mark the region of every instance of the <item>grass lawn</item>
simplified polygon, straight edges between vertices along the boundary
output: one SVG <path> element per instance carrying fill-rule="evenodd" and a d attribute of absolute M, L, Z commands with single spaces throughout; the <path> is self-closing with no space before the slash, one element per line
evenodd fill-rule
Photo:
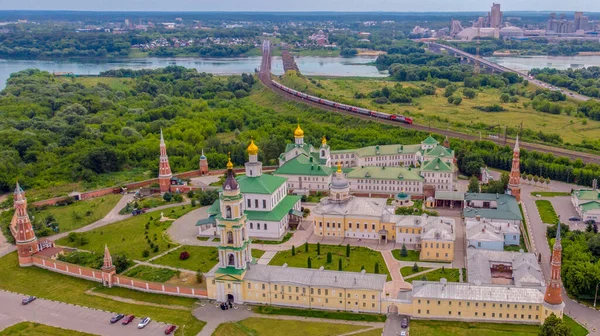
<path fill-rule="evenodd" d="M 106 84 L 112 88 L 118 90 L 125 90 L 129 89 L 131 84 L 132 80 L 131 78 L 126 78 L 104 77 L 77 77 L 76 81 L 88 87 L 94 86 L 100 83 Z"/>
<path fill-rule="evenodd" d="M 465 336 L 478 336 L 482 335 L 491 336 L 538 336 L 539 327 L 535 325 L 505 324 L 495 323 L 475 323 L 446 321 L 424 320 L 411 320 L 411 334 L 421 336 L 454 336 L 458 335 Z"/>
<path fill-rule="evenodd" d="M 338 260 L 342 258 L 342 270 L 347 271 L 360 272 L 362 265 L 368 273 L 374 273 L 374 266 L 376 262 L 379 264 L 379 274 L 388 274 L 388 280 L 391 280 L 387 267 L 380 252 L 375 251 L 362 247 L 350 247 L 350 257 L 346 259 L 346 246 L 332 245 L 320 245 L 320 255 L 317 255 L 317 244 L 309 244 L 309 251 L 305 252 L 304 245 L 297 247 L 295 256 L 291 256 L 291 250 L 283 251 L 278 252 L 269 264 L 278 266 L 286 263 L 291 267 L 298 267 L 307 268 L 307 260 L 309 256 L 312 258 L 311 265 L 313 269 L 317 269 L 323 265 L 325 269 L 332 270 L 338 270 Z M 332 263 L 327 264 L 327 253 L 332 252 Z"/>
<path fill-rule="evenodd" d="M 97 287 L 93 288 L 93 292 L 98 293 L 144 302 L 155 303 L 159 303 L 165 305 L 172 305 L 192 308 L 197 300 L 192 298 L 155 294 L 138 291 L 135 291 L 124 288 L 118 287 L 107 288 L 97 284 Z"/>
<path fill-rule="evenodd" d="M 426 277 L 426 281 L 438 281 L 442 278 L 446 278 L 448 282 L 459 282 L 460 274 L 459 269 L 455 269 L 445 268 L 444 269 L 440 268 L 440 269 L 435 270 L 422 275 L 423 276 L 418 276 L 413 278 L 407 279 L 406 282 L 412 283 L 413 281 L 417 281 L 422 280 L 423 277 Z"/>
<path fill-rule="evenodd" d="M 531 192 L 532 197 L 533 196 L 537 196 L 538 195 L 542 197 L 549 197 L 564 196 L 568 196 L 572 195 L 568 192 L 549 192 L 537 191 L 533 191 L 535 192 Z"/>
<path fill-rule="evenodd" d="M 252 257 L 257 259 L 261 258 L 265 251 L 256 249 L 252 249 L 251 251 Z"/>
<path fill-rule="evenodd" d="M 124 273 L 123 275 L 130 277 L 139 279 L 144 280 L 156 282 L 165 282 L 172 278 L 180 273 L 180 272 L 169 269 L 164 268 L 152 267 L 144 265 L 142 265 L 132 268 Z"/>
<path fill-rule="evenodd" d="M 374 329 L 367 331 L 354 334 L 352 335 L 357 336 L 381 336 L 383 332 L 383 329 L 381 328 L 377 329 Z"/>
<path fill-rule="evenodd" d="M 132 212 L 136 207 L 135 205 L 137 202 L 138 208 L 145 209 L 150 209 L 169 204 L 175 204 L 180 202 L 174 202 L 173 198 L 170 203 L 166 201 L 160 196 L 150 196 L 135 202 L 129 203 L 123 208 L 119 210 L 119 214 L 127 214 Z"/>
<path fill-rule="evenodd" d="M 212 267 L 218 263 L 218 252 L 216 247 L 200 246 L 183 246 L 183 247 L 173 251 L 151 262 L 155 264 L 165 265 L 178 268 L 187 269 L 194 272 L 201 271 L 204 273 L 208 272 Z M 186 250 L 190 255 L 188 259 L 184 260 L 179 259 L 180 254 Z"/>
<path fill-rule="evenodd" d="M 30 207 L 30 215 L 35 216 L 36 220 L 44 219 L 51 215 L 55 218 L 59 226 L 61 232 L 70 231 L 85 226 L 103 218 L 118 202 L 123 196 L 119 194 L 114 194 L 82 201 L 78 201 L 66 206 L 51 206 L 39 211 L 35 211 L 33 207 Z"/>
<path fill-rule="evenodd" d="M 311 322 L 291 320 L 282 320 L 259 318 L 249 318 L 238 322 L 221 324 L 213 334 L 213 336 L 243 336 L 247 335 L 274 336 L 282 335 L 283 330 L 286 336 L 332 336 L 339 335 L 367 328 L 366 326 L 361 326 L 342 324 L 327 323 L 321 322 Z"/>
<path fill-rule="evenodd" d="M 420 252 L 412 250 L 407 250 L 408 254 L 407 257 L 403 257 L 400 255 L 401 251 L 400 249 L 396 250 L 392 250 L 392 253 L 395 259 L 405 261 L 413 261 L 417 262 L 420 261 L 419 256 L 420 256 Z"/>
<path fill-rule="evenodd" d="M 273 240 L 264 240 L 252 239 L 252 243 L 255 244 L 270 244 L 272 245 L 277 244 L 281 244 L 286 242 L 293 236 L 293 232 L 288 232 L 282 239 L 281 241 Z"/>
<path fill-rule="evenodd" d="M 0 332 L 0 336 L 64 336 L 92 336 L 94 335 L 77 331 L 54 327 L 37 323 L 29 322 L 20 322 L 5 329 Z"/>
<path fill-rule="evenodd" d="M 133 259 L 144 260 L 161 253 L 177 245 L 171 242 L 167 242 L 162 235 L 165 230 L 171 225 L 171 221 L 160 222 L 159 220 L 161 211 L 155 211 L 126 219 L 82 234 L 89 242 L 82 246 L 77 246 L 66 237 L 62 238 L 57 241 L 57 245 L 71 246 L 99 253 L 103 253 L 105 244 L 107 244 L 111 253 L 116 254 L 123 253 L 129 258 Z M 194 209 L 189 205 L 163 210 L 165 216 L 170 218 L 175 219 Z M 149 245 L 159 246 L 157 252 Z M 148 251 L 149 255 L 145 258 L 142 251 Z M 148 228 L 146 231 L 145 227 L 148 222 Z M 144 235 L 147 232 L 148 238 Z"/>
<path fill-rule="evenodd" d="M 332 319 L 368 322 L 385 322 L 387 316 L 378 314 L 355 313 L 349 312 L 325 310 L 301 309 L 270 306 L 257 306 L 252 309 L 256 313 L 270 315 L 283 315 Z"/>
<path fill-rule="evenodd" d="M 572 332 L 572 336 L 587 336 L 590 332 L 584 327 L 575 321 L 569 316 L 565 315 L 563 315 L 563 321 L 564 319 L 566 325 L 570 328 Z"/>
<path fill-rule="evenodd" d="M 422 272 L 427 270 L 431 268 L 422 267 L 418 267 L 418 271 L 414 271 L 412 266 L 405 266 L 407 267 L 402 267 L 400 270 L 401 275 L 404 277 L 405 277 L 421 272 Z"/>
<path fill-rule="evenodd" d="M 558 221 L 558 217 L 550 201 L 546 200 L 537 200 L 535 201 L 537 209 L 540 215 L 542 222 L 548 224 L 556 224 Z"/>
<path fill-rule="evenodd" d="M 35 267 L 22 268 L 18 266 L 17 253 L 12 253 L 0 259 L 0 288 L 6 290 L 39 297 L 108 311 L 141 316 L 150 316 L 153 320 L 180 325 L 186 325 L 185 331 L 187 335 L 195 335 L 201 330 L 205 323 L 197 320 L 190 312 L 125 303 L 84 293 L 88 290 L 97 287 L 97 283 L 53 272 Z M 154 302 L 163 303 L 162 298 L 169 301 L 171 296 L 143 293 L 146 297 L 155 296 Z M 143 294 L 125 289 L 119 289 L 120 294 L 128 292 L 134 297 Z M 110 295 L 111 291 L 105 292 Z"/>
<path fill-rule="evenodd" d="M 529 234 L 528 230 L 527 219 L 524 214 L 523 207 L 522 209 L 522 204 L 519 204 L 520 213 L 523 219 L 523 224 L 524 232 L 522 232 L 522 239 L 527 239 L 531 244 L 531 242 L 529 239 Z"/>

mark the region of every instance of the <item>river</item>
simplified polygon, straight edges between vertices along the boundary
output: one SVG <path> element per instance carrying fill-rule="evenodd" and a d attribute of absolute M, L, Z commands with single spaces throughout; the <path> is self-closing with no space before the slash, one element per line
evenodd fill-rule
<path fill-rule="evenodd" d="M 189 68 L 195 68 L 199 71 L 222 75 L 252 73 L 261 64 L 261 57 L 236 58 L 131 58 L 92 60 L 16 60 L 0 59 L 0 89 L 4 89 L 6 81 L 12 73 L 30 68 L 35 68 L 51 72 L 70 72 L 82 75 L 96 75 L 103 71 L 122 68 L 139 69 L 152 69 L 165 67 L 171 65 L 177 65 Z M 353 57 L 349 58 L 335 57 L 322 57 L 302 56 L 295 59 L 302 74 L 308 75 L 375 77 L 388 77 L 387 71 L 378 71 L 376 67 L 367 63 L 374 62 L 377 57 Z M 272 63 L 272 72 L 276 75 L 283 75 L 283 65 L 280 57 L 274 57 Z"/>
<path fill-rule="evenodd" d="M 600 66 L 600 56 L 524 56 L 520 57 L 512 56 L 496 56 L 484 58 L 490 61 L 514 70 L 520 71 L 525 70 L 530 70 L 533 68 L 543 68 L 548 67 L 563 70 L 571 68 L 575 69 L 592 66 Z"/>

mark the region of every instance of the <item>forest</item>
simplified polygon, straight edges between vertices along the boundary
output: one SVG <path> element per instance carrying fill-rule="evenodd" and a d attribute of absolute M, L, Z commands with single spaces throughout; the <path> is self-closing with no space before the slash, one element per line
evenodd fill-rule
<path fill-rule="evenodd" d="M 600 98 L 600 67 L 596 66 L 588 67 L 589 68 L 560 70 L 553 68 L 544 68 L 542 69 L 534 68 L 529 72 L 537 79 L 549 83 L 556 86 L 567 88 L 571 90 L 590 97 Z M 600 119 L 600 115 L 595 117 Z"/>
<path fill-rule="evenodd" d="M 479 46 L 480 50 L 480 55 L 485 56 L 491 56 L 496 51 L 501 51 L 506 50 L 515 51 L 520 55 L 539 55 L 562 56 L 572 56 L 576 55 L 580 52 L 595 52 L 600 51 L 600 44 L 592 41 L 581 41 L 577 40 L 554 42 L 550 43 L 547 39 L 526 40 L 522 41 L 518 40 L 509 40 L 489 38 L 481 38 L 478 46 L 477 41 L 465 42 L 455 42 L 450 44 L 469 53 L 476 54 L 476 48 Z"/>

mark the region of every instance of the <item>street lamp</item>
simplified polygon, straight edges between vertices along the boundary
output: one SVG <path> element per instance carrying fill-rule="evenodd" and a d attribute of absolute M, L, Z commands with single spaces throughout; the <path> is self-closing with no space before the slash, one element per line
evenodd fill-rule
<path fill-rule="evenodd" d="M 596 306 L 597 295 L 598 293 L 598 288 L 600 284 L 600 283 L 599 281 L 596 287 L 594 302 L 593 306 L 595 310 Z"/>

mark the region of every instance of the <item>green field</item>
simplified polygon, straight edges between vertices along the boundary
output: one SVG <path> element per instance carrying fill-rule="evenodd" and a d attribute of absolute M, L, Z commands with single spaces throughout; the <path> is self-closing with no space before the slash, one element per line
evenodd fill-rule
<path fill-rule="evenodd" d="M 362 247 L 351 247 L 350 257 L 346 259 L 346 246 L 326 245 L 321 245 L 320 250 L 320 255 L 317 255 L 317 244 L 309 244 L 309 252 L 304 252 L 304 245 L 297 247 L 295 256 L 291 256 L 291 250 L 278 252 L 269 264 L 279 266 L 287 263 L 289 267 L 296 267 L 307 268 L 307 260 L 309 256 L 312 258 L 311 265 L 313 269 L 317 269 L 323 265 L 325 269 L 332 270 L 338 270 L 338 260 L 342 259 L 342 270 L 347 271 L 360 272 L 362 265 L 368 273 L 374 273 L 374 266 L 376 262 L 379 264 L 379 274 L 388 274 L 388 280 L 391 280 L 387 267 L 380 252 L 375 251 Z M 327 264 L 327 252 L 332 252 L 332 262 Z"/>
<path fill-rule="evenodd" d="M 540 216 L 543 223 L 550 224 L 556 224 L 558 221 L 558 217 L 550 201 L 546 200 L 536 200 L 535 203 Z"/>
<path fill-rule="evenodd" d="M 170 209 L 143 214 L 81 234 L 88 239 L 89 243 L 82 246 L 77 246 L 66 237 L 62 238 L 57 241 L 57 245 L 71 246 L 100 253 L 103 253 L 105 244 L 109 246 L 110 253 L 117 254 L 123 253 L 129 258 L 140 260 L 144 260 L 158 254 L 162 253 L 170 248 L 177 246 L 177 244 L 166 241 L 162 235 L 165 230 L 171 225 L 171 221 L 160 222 L 159 220 L 161 211 L 167 217 L 175 219 L 194 209 L 189 204 L 183 208 L 178 206 Z M 158 246 L 158 251 L 154 251 L 150 246 L 145 237 L 145 226 L 148 222 L 148 238 L 154 246 Z M 149 251 L 148 257 L 143 257 L 143 250 Z M 156 233 L 156 239 L 153 238 Z"/>
<path fill-rule="evenodd" d="M 157 321 L 181 325 L 186 325 L 185 335 L 195 335 L 201 330 L 205 323 L 198 320 L 191 314 L 191 310 L 187 312 L 180 310 L 160 308 L 125 303 L 109 299 L 85 294 L 86 291 L 96 287 L 97 283 L 53 272 L 35 267 L 22 268 L 18 266 L 17 253 L 12 253 L 0 259 L 0 289 L 7 290 L 29 295 L 34 295 L 42 298 L 84 306 L 108 311 L 141 316 L 148 316 Z M 112 289 L 106 289 L 104 293 L 111 295 L 117 295 L 127 293 L 134 297 L 143 294 L 146 298 L 153 297 L 152 302 L 159 303 L 164 303 L 162 299 L 171 300 L 169 296 L 136 292 L 124 289 L 115 289 L 114 294 Z"/>
<path fill-rule="evenodd" d="M 497 125 L 507 126 L 513 128 L 519 128 L 522 122 L 523 128 L 550 133 L 559 134 L 565 142 L 574 143 L 579 143 L 584 139 L 595 139 L 600 137 L 600 121 L 586 120 L 587 124 L 582 123 L 583 119 L 564 114 L 556 115 L 536 111 L 530 106 L 524 107 L 522 103 L 531 101 L 519 96 L 519 103 L 509 103 L 500 104 L 501 90 L 493 88 L 485 88 L 478 90 L 477 96 L 473 99 L 463 99 L 462 103 L 458 106 L 448 103 L 447 99 L 443 94 L 444 89 L 438 89 L 436 96 L 425 96 L 413 99 L 413 104 L 375 104 L 371 98 L 358 99 L 354 97 L 355 93 L 361 93 L 366 95 L 385 86 L 392 87 L 397 84 L 405 86 L 417 86 L 423 82 L 394 82 L 387 79 L 359 78 L 334 78 L 318 77 L 320 88 L 306 80 L 298 77 L 291 78 L 285 77 L 282 82 L 302 91 L 322 96 L 328 99 L 389 113 L 396 113 L 406 115 L 415 119 L 415 123 L 440 128 L 453 130 L 471 134 L 479 135 L 479 129 L 483 129 L 482 136 L 487 137 L 488 133 L 497 135 L 500 130 Z M 474 107 L 499 104 L 507 110 L 499 113 L 482 112 Z M 569 106 L 576 108 L 577 104 L 573 101 L 558 102 L 563 107 Z M 530 85 L 525 89 L 535 91 L 535 86 Z M 459 93 L 463 83 L 453 83 L 459 86 Z M 480 127 L 479 123 L 486 124 L 484 128 Z M 317 77 L 309 76 L 310 78 L 317 79 Z"/>
<path fill-rule="evenodd" d="M 448 282 L 459 282 L 460 275 L 459 273 L 459 269 L 455 269 L 445 268 L 446 269 L 439 268 L 439 269 L 426 273 L 421 276 L 414 277 L 406 280 L 406 282 L 412 283 L 414 281 L 422 281 L 424 276 L 427 279 L 424 281 L 438 281 L 442 278 L 446 278 Z"/>
<path fill-rule="evenodd" d="M 420 261 L 420 252 L 412 250 L 407 250 L 408 254 L 405 258 L 400 255 L 401 251 L 402 250 L 398 249 L 396 250 L 392 250 L 392 255 L 393 255 L 395 259 L 403 261 L 416 261 L 414 262 Z"/>
<path fill-rule="evenodd" d="M 213 336 L 242 336 L 246 335 L 251 336 L 257 335 L 264 336 L 280 336 L 285 329 L 285 336 L 334 336 L 368 328 L 367 326 L 360 326 L 344 324 L 299 321 L 293 320 L 281 320 L 261 318 L 249 318 L 238 322 L 221 324 L 213 334 Z"/>
<path fill-rule="evenodd" d="M 578 323 L 569 316 L 565 315 L 563 315 L 563 319 L 566 325 L 570 328 L 572 332 L 572 336 L 587 336 L 590 332 L 584 327 Z"/>
<path fill-rule="evenodd" d="M 218 263 L 218 252 L 216 247 L 196 246 L 184 246 L 176 250 L 172 251 L 161 257 L 152 261 L 152 263 L 185 269 L 195 272 L 199 270 L 204 273 L 208 272 L 212 267 Z M 179 259 L 180 254 L 186 250 L 190 255 L 188 259 L 184 260 Z"/>
<path fill-rule="evenodd" d="M 108 288 L 99 285 L 93 289 L 93 292 L 137 301 L 151 303 L 159 303 L 165 305 L 169 305 L 187 307 L 191 309 L 197 301 L 196 299 L 184 297 L 180 297 L 169 295 L 162 295 L 154 294 L 117 287 Z"/>
<path fill-rule="evenodd" d="M 256 313 L 270 315 L 281 315 L 296 316 L 317 318 L 339 320 L 370 322 L 386 322 L 386 315 L 376 314 L 357 313 L 341 311 L 320 310 L 288 308 L 271 306 L 257 306 L 252 309 Z"/>
<path fill-rule="evenodd" d="M 423 320 L 412 320 L 410 327 L 412 335 L 425 336 L 479 336 L 483 335 L 488 336 L 538 336 L 539 327 L 534 325 L 500 324 L 490 323 L 474 323 L 447 321 Z"/>
<path fill-rule="evenodd" d="M 88 87 L 92 87 L 100 83 L 106 84 L 112 88 L 118 90 L 124 90 L 128 89 L 128 86 L 131 85 L 132 79 L 130 78 L 125 78 L 103 77 L 98 77 L 92 76 L 88 77 L 82 76 L 84 77 L 76 77 L 76 81 Z"/>
<path fill-rule="evenodd" d="M 252 249 L 251 251 L 252 257 L 256 259 L 260 259 L 265 252 L 264 250 Z"/>
<path fill-rule="evenodd" d="M 101 219 L 112 210 L 122 197 L 120 194 L 114 194 L 82 201 L 78 201 L 66 206 L 51 206 L 39 211 L 31 211 L 33 216 L 37 219 L 45 219 L 50 215 L 54 216 L 59 226 L 61 232 L 67 232 L 90 224 Z"/>
<path fill-rule="evenodd" d="M 539 191 L 535 191 L 530 193 L 532 194 L 530 195 L 534 196 L 549 197 L 565 196 L 569 196 L 572 194 L 568 192 L 547 192 Z"/>
<path fill-rule="evenodd" d="M 383 332 L 383 329 L 381 328 L 377 329 L 374 329 L 367 331 L 354 334 L 352 335 L 355 336 L 381 336 Z"/>
<path fill-rule="evenodd" d="M 169 280 L 180 273 L 180 272 L 169 269 L 164 268 L 152 267 L 144 265 L 140 265 L 132 268 L 122 274 L 125 276 L 148 281 L 157 282 L 165 282 Z"/>
<path fill-rule="evenodd" d="M 91 336 L 94 334 L 91 334 L 50 326 L 37 323 L 27 322 L 22 322 L 11 326 L 5 329 L 0 331 L 0 336 Z"/>
<path fill-rule="evenodd" d="M 414 271 L 412 266 L 405 266 L 400 269 L 400 272 L 403 277 L 405 277 L 421 272 L 422 272 L 427 270 L 431 268 L 422 267 L 418 267 L 418 271 Z"/>
<path fill-rule="evenodd" d="M 293 235 L 293 233 L 292 232 L 288 232 L 280 241 L 274 240 L 262 240 L 256 239 L 258 240 L 252 239 L 252 243 L 255 244 L 263 244 L 272 245 L 281 244 L 287 242 Z"/>

